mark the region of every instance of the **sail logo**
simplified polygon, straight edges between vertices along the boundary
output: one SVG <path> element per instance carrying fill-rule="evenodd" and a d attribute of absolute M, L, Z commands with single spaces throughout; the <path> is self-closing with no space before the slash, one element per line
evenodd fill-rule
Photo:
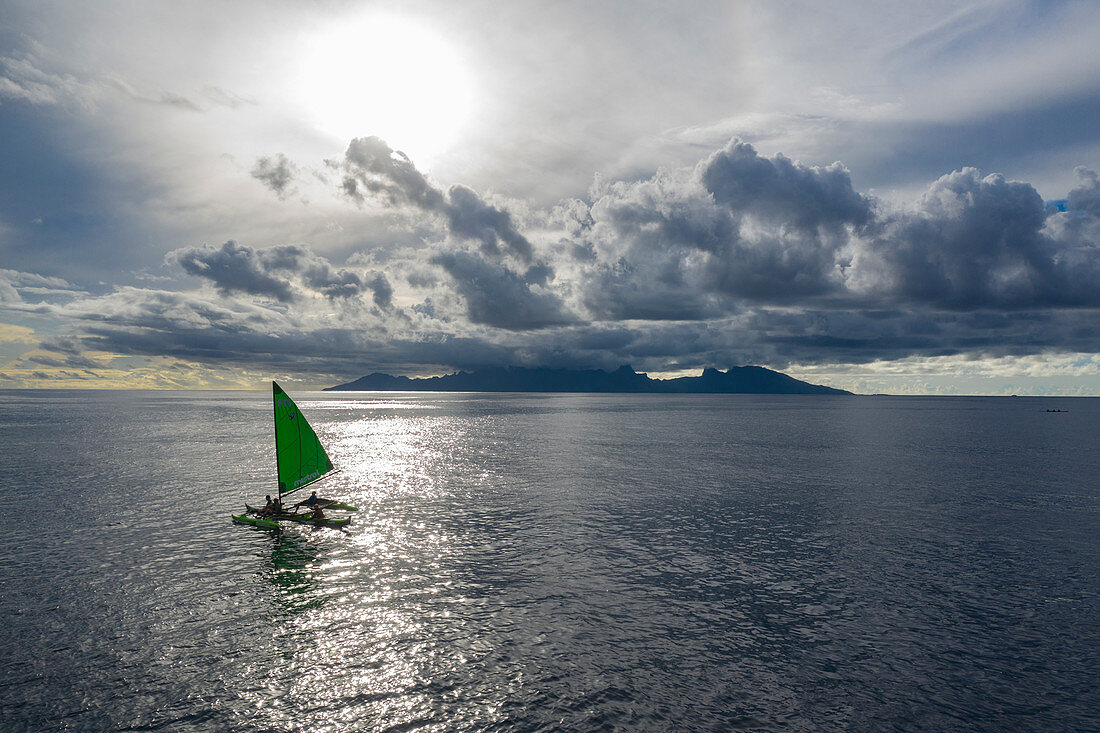
<path fill-rule="evenodd" d="M 315 471 L 308 475 L 302 477 L 295 481 L 292 485 L 296 488 L 304 483 L 307 483 L 312 480 L 320 476 L 320 471 Z"/>
<path fill-rule="evenodd" d="M 293 402 L 288 398 L 279 398 L 276 403 L 276 407 L 283 407 L 287 409 L 287 413 L 286 415 L 287 419 L 295 419 L 298 415 L 293 411 L 295 406 Z"/>

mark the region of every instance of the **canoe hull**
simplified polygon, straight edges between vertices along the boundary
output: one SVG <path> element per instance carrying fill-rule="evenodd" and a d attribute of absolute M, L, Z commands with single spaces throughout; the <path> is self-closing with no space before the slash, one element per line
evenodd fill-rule
<path fill-rule="evenodd" d="M 283 513 L 267 517 L 257 516 L 260 510 L 246 504 L 247 516 L 263 521 L 275 523 L 282 521 L 288 521 L 302 524 L 340 529 L 348 526 L 351 522 L 351 518 L 327 518 L 320 520 L 314 520 L 311 512 L 295 514 Z"/>
<path fill-rule="evenodd" d="M 278 530 L 282 527 L 275 521 L 259 517 L 251 516 L 246 513 L 241 515 L 231 515 L 234 523 L 253 526 L 266 529 L 273 529 Z"/>

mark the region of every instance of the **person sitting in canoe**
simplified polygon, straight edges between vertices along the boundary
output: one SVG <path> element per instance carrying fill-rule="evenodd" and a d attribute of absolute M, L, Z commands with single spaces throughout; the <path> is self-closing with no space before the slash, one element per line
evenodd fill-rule
<path fill-rule="evenodd" d="M 281 506 L 279 500 L 272 500 L 269 494 L 265 496 L 266 502 L 265 506 L 260 510 L 260 514 L 265 515 L 273 515 L 279 513 Z"/>
<path fill-rule="evenodd" d="M 312 521 L 317 522 L 323 522 L 326 518 L 321 508 L 317 507 L 313 509 Z"/>
<path fill-rule="evenodd" d="M 313 491 L 307 499 L 302 501 L 295 505 L 297 507 L 302 506 L 313 507 L 319 500 L 315 491 Z"/>

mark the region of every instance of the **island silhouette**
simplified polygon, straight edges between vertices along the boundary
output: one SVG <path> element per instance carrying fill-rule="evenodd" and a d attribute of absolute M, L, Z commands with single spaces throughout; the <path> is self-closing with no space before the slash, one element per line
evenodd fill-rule
<path fill-rule="evenodd" d="M 381 373 L 373 373 L 350 382 L 326 388 L 325 391 L 433 391 L 476 392 L 551 392 L 703 394 L 785 394 L 852 395 L 847 391 L 801 381 L 783 373 L 757 366 L 730 367 L 726 372 L 707 367 L 699 376 L 667 379 L 653 379 L 626 364 L 613 371 L 515 367 L 493 367 L 426 378 L 412 378 Z"/>

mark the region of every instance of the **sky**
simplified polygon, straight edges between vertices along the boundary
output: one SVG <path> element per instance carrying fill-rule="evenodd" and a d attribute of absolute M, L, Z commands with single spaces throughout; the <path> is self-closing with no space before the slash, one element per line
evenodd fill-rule
<path fill-rule="evenodd" d="M 256 388 L 273 378 L 304 389 L 340 383 L 376 371 L 417 377 L 501 365 L 615 369 L 624 363 L 658 378 L 753 364 L 860 393 L 1100 395 L 1100 3 L 1010 0 L 980 2 L 618 1 L 205 2 L 0 0 L 0 388 Z"/>

